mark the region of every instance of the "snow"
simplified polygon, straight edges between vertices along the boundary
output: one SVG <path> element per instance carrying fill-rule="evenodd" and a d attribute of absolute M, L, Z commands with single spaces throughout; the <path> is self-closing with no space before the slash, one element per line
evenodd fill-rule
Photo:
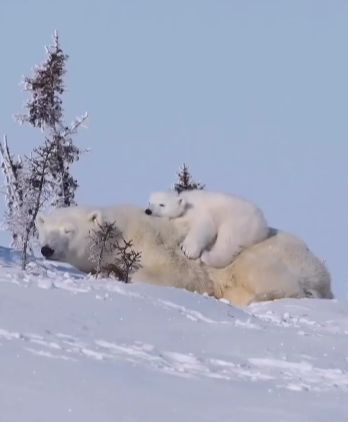
<path fill-rule="evenodd" d="M 75 421 L 167 422 L 294 421 L 348 421 L 348 301 L 297 299 L 255 304 L 240 310 L 223 301 L 173 288 L 164 288 L 143 284 L 125 284 L 110 280 L 97 280 L 87 277 L 66 265 L 35 261 L 26 273 L 20 270 L 16 253 L 0 247 L 0 420 L 6 422 Z"/>

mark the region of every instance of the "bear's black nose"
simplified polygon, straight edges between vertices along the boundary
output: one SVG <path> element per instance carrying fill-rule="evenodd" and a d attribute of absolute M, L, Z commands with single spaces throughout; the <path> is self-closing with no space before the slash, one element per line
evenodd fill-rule
<path fill-rule="evenodd" d="M 44 257 L 47 258 L 51 257 L 53 255 L 54 251 L 53 249 L 46 245 L 41 248 L 41 252 Z"/>
<path fill-rule="evenodd" d="M 151 215 L 152 213 L 151 209 L 147 208 L 146 210 L 145 208 L 145 212 L 147 215 Z"/>

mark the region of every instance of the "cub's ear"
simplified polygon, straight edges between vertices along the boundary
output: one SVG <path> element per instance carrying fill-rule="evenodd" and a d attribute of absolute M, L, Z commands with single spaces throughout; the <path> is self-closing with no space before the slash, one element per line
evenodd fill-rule
<path fill-rule="evenodd" d="M 92 212 L 88 215 L 88 221 L 93 223 L 95 224 L 102 225 L 103 223 L 103 217 L 101 212 L 97 210 L 96 210 Z"/>
<path fill-rule="evenodd" d="M 37 227 L 42 226 L 45 222 L 45 221 L 44 217 L 42 213 L 39 213 L 36 218 L 35 223 L 35 224 Z"/>

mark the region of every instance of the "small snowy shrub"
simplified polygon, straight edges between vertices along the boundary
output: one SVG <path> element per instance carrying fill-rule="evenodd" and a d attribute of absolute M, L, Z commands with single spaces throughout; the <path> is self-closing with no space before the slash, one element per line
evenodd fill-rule
<path fill-rule="evenodd" d="M 131 281 L 131 275 L 140 268 L 141 253 L 136 251 L 132 247 L 134 242 L 125 240 L 121 232 L 114 221 L 114 223 L 103 222 L 105 223 L 99 224 L 97 228 L 91 231 L 90 239 L 91 241 L 90 253 L 91 260 L 96 264 L 96 269 L 95 273 L 96 277 L 103 276 L 108 276 L 112 275 L 121 281 L 127 283 Z"/>

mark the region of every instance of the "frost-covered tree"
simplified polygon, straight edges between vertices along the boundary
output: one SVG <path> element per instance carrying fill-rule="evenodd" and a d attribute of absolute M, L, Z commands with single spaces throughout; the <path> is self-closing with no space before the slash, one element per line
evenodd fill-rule
<path fill-rule="evenodd" d="M 21 234 L 20 236 L 21 227 L 14 221 L 13 217 L 21 207 L 23 203 L 23 165 L 21 157 L 16 158 L 10 153 L 7 141 L 7 137 L 5 135 L 3 143 L 0 143 L 1 166 L 5 180 L 6 224 L 6 225 L 12 235 L 12 241 L 11 246 L 18 248 L 18 242 L 20 242 Z"/>
<path fill-rule="evenodd" d="M 75 192 L 78 186 L 77 180 L 71 175 L 70 166 L 79 159 L 81 149 L 73 144 L 73 138 L 79 127 L 86 119 L 87 115 L 77 118 L 69 127 L 64 121 L 62 96 L 65 90 L 63 78 L 66 72 L 66 62 L 68 57 L 62 50 L 57 33 L 55 33 L 52 46 L 46 48 L 47 58 L 41 65 L 35 67 L 33 76 L 24 78 L 24 90 L 29 93 L 29 98 L 25 106 L 26 112 L 18 116 L 18 120 L 22 123 L 27 123 L 34 127 L 41 129 L 47 142 L 52 144 L 52 150 L 48 164 L 51 182 L 53 188 L 52 192 L 51 205 L 66 207 L 75 204 Z"/>
<path fill-rule="evenodd" d="M 28 250 L 32 250 L 31 240 L 35 233 L 35 220 L 40 209 L 43 205 L 51 196 L 52 185 L 49 180 L 50 173 L 49 164 L 53 148 L 53 144 L 46 141 L 44 145 L 34 149 L 30 156 L 23 159 L 14 159 L 9 150 L 7 142 L 5 137 L 4 143 L 0 145 L 0 153 L 2 157 L 1 165 L 6 182 L 6 224 L 7 228 L 12 234 L 12 246 L 18 249 L 22 252 L 22 259 L 21 261 L 22 269 L 26 268 L 28 256 Z"/>
<path fill-rule="evenodd" d="M 23 203 L 19 213 L 21 217 L 20 221 L 22 222 L 24 231 L 22 250 L 22 269 L 25 269 L 27 262 L 27 251 L 30 246 L 30 242 L 36 231 L 35 222 L 39 211 L 46 202 L 51 198 L 53 187 L 50 178 L 51 174 L 50 165 L 54 151 L 54 144 L 47 140 L 42 146 L 35 148 L 30 157 L 26 157 L 25 164 L 23 171 Z"/>
<path fill-rule="evenodd" d="M 117 226 L 115 221 L 112 223 L 104 222 L 91 232 L 90 239 L 90 259 L 95 263 L 96 267 L 95 273 L 96 277 L 105 275 L 108 276 L 112 275 L 121 281 L 128 283 L 131 281 L 131 275 L 141 267 L 141 253 L 134 250 L 133 247 L 133 242 L 125 240 L 122 233 Z"/>
<path fill-rule="evenodd" d="M 25 89 L 30 95 L 25 107 L 25 113 L 16 118 L 22 123 L 27 123 L 43 132 L 43 141 L 42 145 L 34 149 L 29 156 L 15 158 L 10 152 L 6 137 L 0 147 L 1 165 L 5 181 L 6 210 L 5 225 L 12 235 L 12 246 L 22 251 L 22 268 L 26 268 L 28 251 L 31 250 L 31 242 L 36 232 L 35 227 L 35 219 L 42 206 L 47 203 L 53 206 L 69 206 L 75 204 L 75 192 L 78 185 L 76 179 L 70 174 L 70 166 L 79 159 L 81 149 L 74 145 L 73 138 L 79 128 L 87 118 L 87 114 L 77 119 L 69 126 L 64 123 L 62 94 L 64 93 L 64 84 L 65 66 L 67 58 L 60 46 L 57 33 L 55 33 L 53 45 L 46 49 L 48 58 L 40 65 L 35 67 L 33 76 L 24 78 Z"/>
<path fill-rule="evenodd" d="M 179 181 L 174 184 L 174 190 L 178 193 L 180 193 L 187 190 L 203 190 L 205 186 L 200 183 L 193 180 L 188 168 L 188 166 L 184 163 L 177 174 L 178 176 L 178 180 Z"/>

